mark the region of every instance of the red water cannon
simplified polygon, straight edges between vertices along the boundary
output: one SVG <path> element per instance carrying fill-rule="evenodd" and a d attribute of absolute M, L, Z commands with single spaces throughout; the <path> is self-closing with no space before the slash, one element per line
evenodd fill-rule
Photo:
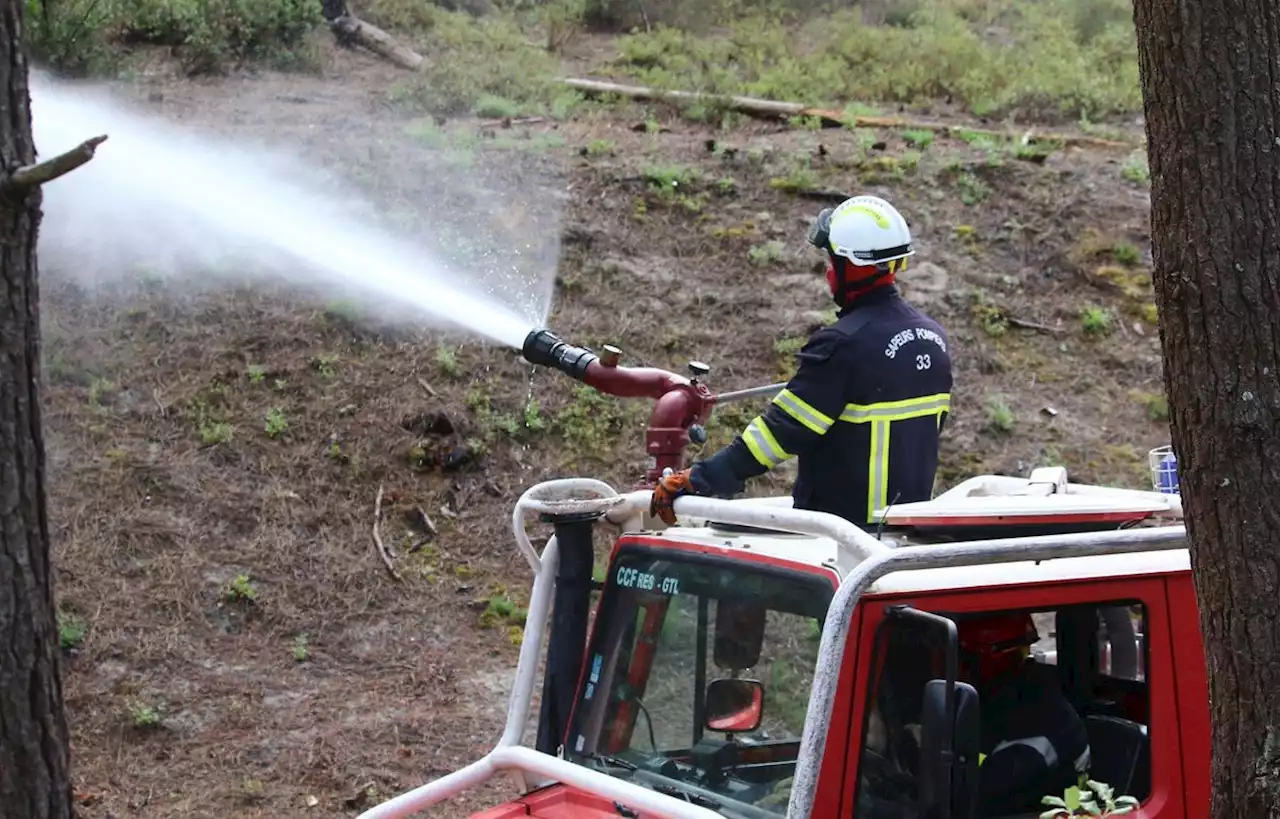
<path fill-rule="evenodd" d="M 690 379 L 658 368 L 618 366 L 620 350 L 606 345 L 602 356 L 588 349 L 568 344 L 548 330 L 536 330 L 528 334 L 522 348 L 523 357 L 531 363 L 556 369 L 605 394 L 625 398 L 649 398 L 655 401 L 645 436 L 647 464 L 642 488 L 653 488 L 668 467 L 676 472 L 683 468 L 683 451 L 689 443 L 703 444 L 708 438 L 704 427 L 715 404 L 781 389 L 781 384 L 714 396 L 704 381 L 711 368 L 697 360 L 689 363 Z"/>

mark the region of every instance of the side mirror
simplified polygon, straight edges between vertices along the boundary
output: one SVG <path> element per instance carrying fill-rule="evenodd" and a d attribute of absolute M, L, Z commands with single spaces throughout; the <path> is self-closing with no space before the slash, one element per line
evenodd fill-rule
<path fill-rule="evenodd" d="M 977 805 L 978 771 L 981 736 L 979 696 L 973 686 L 959 681 L 954 684 L 954 718 L 948 718 L 948 685 L 945 680 L 935 679 L 925 684 L 921 710 L 920 795 L 922 814 L 950 819 L 973 819 Z"/>
<path fill-rule="evenodd" d="M 705 728 L 711 731 L 733 733 L 754 731 L 761 724 L 764 700 L 764 686 L 760 681 L 739 679 L 715 679 L 707 686 L 705 697 Z"/>
<path fill-rule="evenodd" d="M 751 669 L 758 663 L 764 638 L 767 609 L 759 604 L 733 602 L 721 600 L 717 603 L 715 629 L 713 660 L 719 668 L 732 670 Z"/>

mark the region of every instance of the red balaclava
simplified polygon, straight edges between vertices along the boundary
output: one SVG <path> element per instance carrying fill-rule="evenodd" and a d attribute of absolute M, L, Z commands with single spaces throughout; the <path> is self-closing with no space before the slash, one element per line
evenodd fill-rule
<path fill-rule="evenodd" d="M 853 264 L 847 259 L 828 253 L 828 260 L 826 268 L 826 280 L 833 299 L 840 308 L 846 307 L 856 299 L 876 289 L 895 284 L 896 273 L 906 267 L 906 259 L 899 259 L 879 265 L 862 266 Z"/>

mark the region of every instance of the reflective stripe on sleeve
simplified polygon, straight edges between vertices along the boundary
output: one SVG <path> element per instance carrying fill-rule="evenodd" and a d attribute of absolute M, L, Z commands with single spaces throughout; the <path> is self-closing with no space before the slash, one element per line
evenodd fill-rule
<path fill-rule="evenodd" d="M 773 434 L 769 429 L 762 416 L 758 416 L 743 430 L 742 437 L 748 449 L 759 463 L 769 469 L 774 467 L 792 457 L 778 442 Z"/>
<path fill-rule="evenodd" d="M 784 389 L 774 398 L 773 403 L 798 422 L 813 432 L 819 435 L 825 434 L 833 423 L 832 419 L 806 402 L 788 389 Z"/>
<path fill-rule="evenodd" d="M 1052 769 L 1058 764 L 1059 758 L 1056 750 L 1048 738 L 1043 736 L 1021 738 L 1002 742 L 993 748 L 992 754 L 1013 746 L 1019 745 L 1027 747 L 1038 753 L 1043 759 L 1047 767 Z"/>

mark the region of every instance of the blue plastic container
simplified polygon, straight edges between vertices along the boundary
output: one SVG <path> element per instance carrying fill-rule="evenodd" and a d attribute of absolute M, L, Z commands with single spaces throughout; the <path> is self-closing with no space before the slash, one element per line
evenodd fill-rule
<path fill-rule="evenodd" d="M 1179 494 L 1179 478 L 1176 457 L 1169 447 L 1163 447 L 1152 451 L 1152 467 L 1154 488 L 1158 491 L 1165 494 Z"/>

